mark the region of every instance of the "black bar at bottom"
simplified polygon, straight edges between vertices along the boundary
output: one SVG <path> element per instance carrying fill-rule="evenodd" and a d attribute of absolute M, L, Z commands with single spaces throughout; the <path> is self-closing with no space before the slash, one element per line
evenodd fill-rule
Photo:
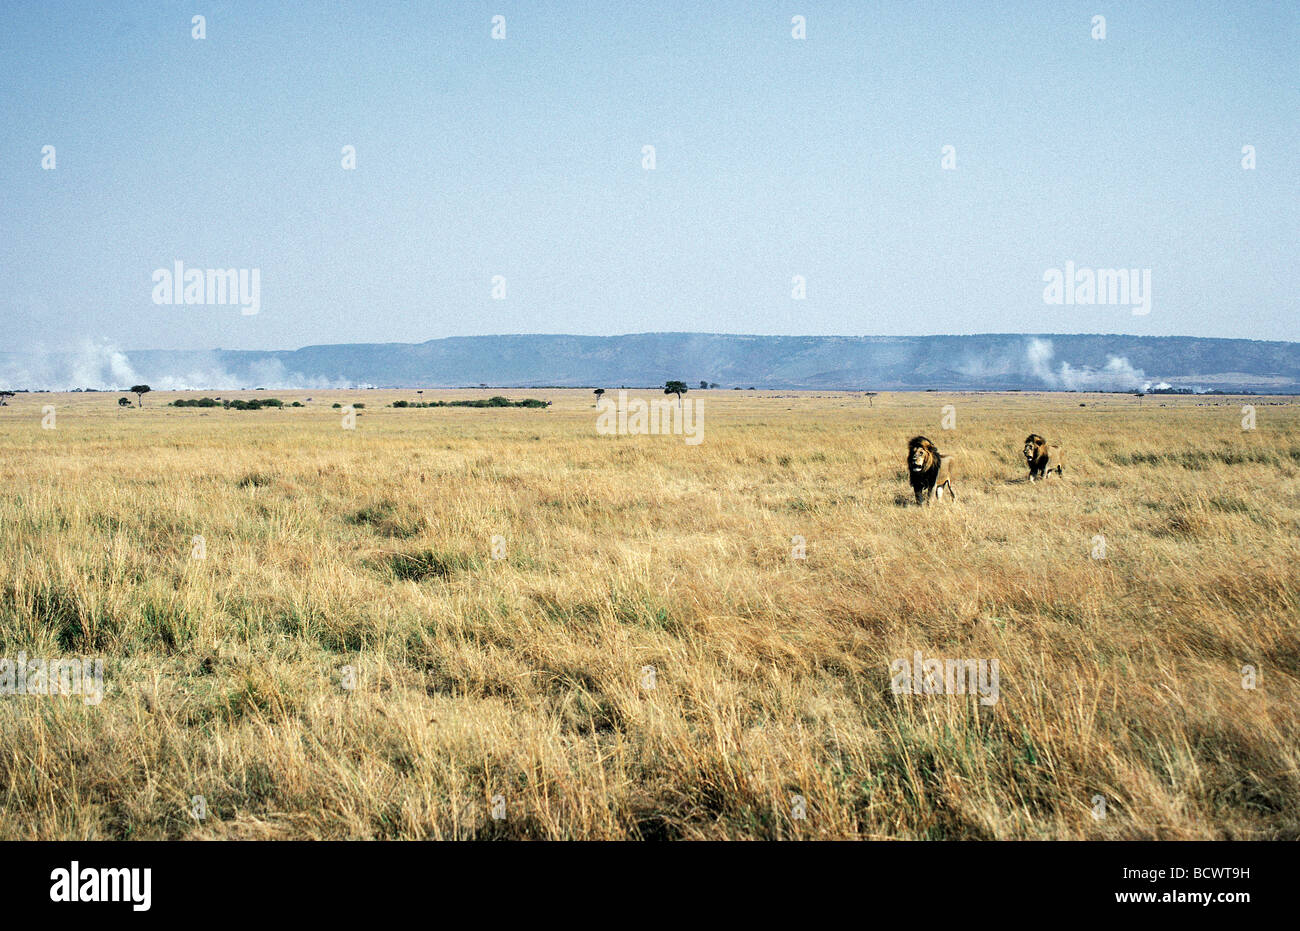
<path fill-rule="evenodd" d="M 7 842 L 0 844 L 0 870 L 7 919 L 23 914 L 114 915 L 127 921 L 184 917 L 224 918 L 363 919 L 415 910 L 435 921 L 450 910 L 492 916 L 599 918 L 601 908 L 647 919 L 738 915 L 787 905 L 809 915 L 847 910 L 873 922 L 883 917 L 945 922 L 958 919 L 967 907 L 1007 916 L 1042 907 L 1041 916 L 1110 914 L 1200 914 L 1228 919 L 1255 905 L 1284 906 L 1296 902 L 1295 887 L 1283 888 L 1293 844 L 1230 842 L 1117 842 L 681 843 L 677 844 L 617 843 L 227 842 Z"/>

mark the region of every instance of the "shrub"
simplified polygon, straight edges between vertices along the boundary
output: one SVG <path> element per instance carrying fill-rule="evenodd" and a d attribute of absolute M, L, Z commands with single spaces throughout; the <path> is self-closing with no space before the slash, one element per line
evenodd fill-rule
<path fill-rule="evenodd" d="M 535 409 L 548 407 L 548 402 L 539 399 L 529 398 L 518 401 L 513 401 L 502 396 L 495 396 L 488 399 L 418 402 L 399 401 L 393 402 L 390 406 L 396 408 L 428 408 L 451 407 L 486 408 L 506 408 L 510 407 Z M 355 405 L 361 407 L 365 405 Z"/>
<path fill-rule="evenodd" d="M 220 402 L 210 397 L 204 397 L 200 399 L 178 399 L 172 402 L 169 406 L 182 407 L 187 407 L 210 408 L 220 406 Z"/>

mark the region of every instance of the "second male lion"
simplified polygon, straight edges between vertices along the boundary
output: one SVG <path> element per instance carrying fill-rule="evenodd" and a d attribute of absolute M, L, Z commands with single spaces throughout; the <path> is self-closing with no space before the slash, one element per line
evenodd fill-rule
<path fill-rule="evenodd" d="M 1039 476 L 1046 478 L 1046 474 L 1053 471 L 1059 476 L 1063 476 L 1063 449 L 1058 445 L 1048 445 L 1046 441 L 1041 435 L 1032 434 L 1026 439 L 1023 452 L 1030 470 L 1029 479 L 1031 483 Z"/>
<path fill-rule="evenodd" d="M 932 441 L 923 436 L 915 436 L 908 443 L 908 467 L 909 481 L 916 496 L 917 505 L 922 504 L 933 492 L 936 498 L 941 498 L 945 487 L 955 502 L 955 494 L 951 484 L 953 456 L 942 455 Z"/>

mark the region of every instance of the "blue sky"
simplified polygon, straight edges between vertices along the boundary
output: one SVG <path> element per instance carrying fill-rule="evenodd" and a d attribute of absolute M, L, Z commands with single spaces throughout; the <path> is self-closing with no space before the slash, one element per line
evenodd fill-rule
<path fill-rule="evenodd" d="M 0 350 L 62 349 L 95 339 L 123 348 L 288 348 L 319 343 L 408 341 L 485 333 L 690 331 L 807 334 L 1094 332 L 1298 339 L 1300 5 L 1293 3 L 707 3 L 329 3 L 315 10 L 264 3 L 69 4 L 6 2 L 0 9 Z M 231 306 L 156 306 L 151 273 L 180 259 L 189 267 L 260 269 L 261 312 L 248 316 Z M 1047 306 L 1042 274 L 1065 265 L 1152 269 L 1152 313 L 1135 317 L 1126 306 Z M 807 40 L 791 39 L 792 15 L 807 17 Z M 791 300 L 793 275 L 807 277 L 807 300 Z M 492 15 L 506 16 L 506 40 L 490 38 Z M 1089 36 L 1095 13 L 1107 16 L 1105 41 Z M 340 168 L 342 146 L 356 146 L 357 169 Z M 206 40 L 191 39 L 193 14 L 206 16 Z M 506 300 L 491 299 L 492 276 L 506 276 Z M 56 146 L 57 168 L 41 169 L 42 146 Z M 1242 146 L 1256 147 L 1257 169 L 1242 170 Z M 939 166 L 944 145 L 956 147 L 956 170 Z M 656 146 L 656 170 L 641 168 L 645 144 Z"/>

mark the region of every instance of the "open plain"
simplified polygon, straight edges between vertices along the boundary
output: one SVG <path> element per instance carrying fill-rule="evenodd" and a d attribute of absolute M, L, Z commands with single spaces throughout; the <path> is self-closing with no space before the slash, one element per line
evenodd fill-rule
<path fill-rule="evenodd" d="M 117 393 L 20 394 L 0 410 L 0 657 L 103 659 L 104 696 L 0 694 L 0 838 L 1300 838 L 1300 404 L 1291 398 L 1133 395 L 690 391 L 703 408 L 703 438 L 598 435 L 590 390 L 426 391 L 423 400 L 529 396 L 554 402 L 546 409 L 388 408 L 414 390 L 213 392 L 227 398 L 277 397 L 304 407 L 239 411 L 166 406 L 204 393 L 147 393 L 142 408 L 119 408 Z M 916 656 L 998 660 L 997 701 L 968 694 L 894 694 L 890 664 Z M 956 500 L 915 507 L 904 472 L 907 438 L 921 432 L 957 459 Z M 1066 474 L 1030 485 L 1020 448 L 1031 431 L 1066 448 Z M 364 403 L 351 430 L 330 404 Z"/>

